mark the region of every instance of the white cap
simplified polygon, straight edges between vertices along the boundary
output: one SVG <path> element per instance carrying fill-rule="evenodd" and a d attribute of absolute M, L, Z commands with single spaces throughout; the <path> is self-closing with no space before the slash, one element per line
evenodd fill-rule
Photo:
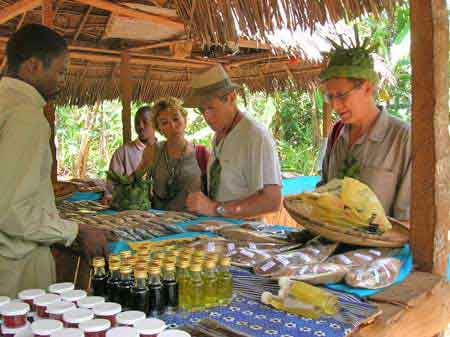
<path fill-rule="evenodd" d="M 166 326 L 165 322 L 159 319 L 153 318 L 147 318 L 149 319 L 145 319 L 137 321 L 134 325 L 134 327 L 138 330 L 140 334 L 149 335 L 156 335 L 162 332 L 166 327 Z"/>
<path fill-rule="evenodd" d="M 125 325 L 132 325 L 136 322 L 140 320 L 145 319 L 146 317 L 145 313 L 141 311 L 126 311 L 121 313 L 116 316 L 117 323 Z"/>
<path fill-rule="evenodd" d="M 187 332 L 182 330 L 174 329 L 167 329 L 169 330 L 165 330 L 159 334 L 158 333 L 158 337 L 191 337 L 191 335 Z"/>
<path fill-rule="evenodd" d="M 57 320 L 47 319 L 42 319 L 36 321 L 31 324 L 31 329 L 33 333 L 34 334 L 46 336 L 52 334 L 52 333 L 60 330 L 63 329 L 63 323 Z"/>
<path fill-rule="evenodd" d="M 4 325 L 5 324 L 1 325 L 1 335 L 10 334 L 14 335 L 20 332 L 30 328 L 30 324 L 28 321 L 25 326 L 17 328 L 9 328 Z"/>
<path fill-rule="evenodd" d="M 67 291 L 61 294 L 61 298 L 64 300 L 74 302 L 78 301 L 86 297 L 87 295 L 86 291 L 82 290 L 69 290 L 71 291 Z"/>
<path fill-rule="evenodd" d="M 65 282 L 61 283 L 57 283 L 53 284 L 48 287 L 49 292 L 53 293 L 60 294 L 67 291 L 73 290 L 75 287 L 73 283 L 69 282 Z"/>
<path fill-rule="evenodd" d="M 290 277 L 281 277 L 278 282 L 279 286 L 282 288 L 288 287 L 292 282 L 289 278 Z"/>
<path fill-rule="evenodd" d="M 18 293 L 18 298 L 22 300 L 33 300 L 36 298 L 45 294 L 45 291 L 41 289 L 26 289 L 28 290 L 24 290 Z"/>
<path fill-rule="evenodd" d="M 83 308 L 92 309 L 94 306 L 105 302 L 105 300 L 103 297 L 97 296 L 88 296 L 78 301 L 78 303 L 77 303 L 80 308 Z"/>
<path fill-rule="evenodd" d="M 84 322 L 90 320 L 94 318 L 94 314 L 91 310 L 87 309 L 80 309 L 76 308 L 78 309 L 73 309 L 63 314 L 63 320 L 68 323 L 76 324 Z"/>
<path fill-rule="evenodd" d="M 29 304 L 22 302 L 11 302 L 4 305 L 0 308 L 0 313 L 5 316 L 25 315 L 29 312 L 30 308 Z"/>
<path fill-rule="evenodd" d="M 137 329 L 130 327 L 116 327 L 111 329 L 106 332 L 106 337 L 139 337 L 139 334 Z"/>
<path fill-rule="evenodd" d="M 83 332 L 95 332 L 104 331 L 108 330 L 111 326 L 111 322 L 109 320 L 105 319 L 94 319 L 87 321 L 80 324 L 79 327 Z"/>
<path fill-rule="evenodd" d="M 47 306 L 54 303 L 59 302 L 61 299 L 59 295 L 53 294 L 45 294 L 34 299 L 33 302 L 35 305 L 42 306 Z"/>
<path fill-rule="evenodd" d="M 64 329 L 55 332 L 51 334 L 51 337 L 84 337 L 84 335 L 83 331 L 77 328 L 62 328 Z"/>
<path fill-rule="evenodd" d="M 10 298 L 6 296 L 0 296 L 0 306 L 2 306 L 10 302 Z"/>
<path fill-rule="evenodd" d="M 76 308 L 75 304 L 71 302 L 64 301 L 62 302 L 58 302 L 48 305 L 46 311 L 49 314 L 54 314 L 56 315 L 63 314 L 68 311 Z"/>
<path fill-rule="evenodd" d="M 120 304 L 112 302 L 107 302 L 96 305 L 93 309 L 93 311 L 95 315 L 106 316 L 115 315 L 121 312 L 122 308 Z"/>
<path fill-rule="evenodd" d="M 271 304 L 269 303 L 272 298 L 273 298 L 273 294 L 272 294 L 269 292 L 263 292 L 261 296 L 261 301 L 262 303 L 268 305 L 266 304 Z"/>

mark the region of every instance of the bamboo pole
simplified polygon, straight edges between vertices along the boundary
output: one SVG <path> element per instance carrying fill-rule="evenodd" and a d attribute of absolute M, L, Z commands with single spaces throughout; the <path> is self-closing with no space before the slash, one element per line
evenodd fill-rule
<path fill-rule="evenodd" d="M 132 88 L 130 66 L 130 54 L 126 51 L 122 53 L 122 59 L 120 67 L 120 93 L 122 104 L 122 114 L 123 136 L 123 142 L 125 143 L 131 141 L 131 110 Z"/>

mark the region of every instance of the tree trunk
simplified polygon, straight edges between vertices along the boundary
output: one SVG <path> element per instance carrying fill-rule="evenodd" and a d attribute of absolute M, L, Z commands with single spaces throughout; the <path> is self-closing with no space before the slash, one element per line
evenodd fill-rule
<path fill-rule="evenodd" d="M 97 115 L 98 107 L 96 106 L 86 114 L 85 125 L 83 132 L 81 136 L 80 145 L 80 151 L 78 159 L 77 159 L 75 168 L 76 178 L 81 179 L 85 179 L 86 177 L 87 165 L 88 159 L 91 140 L 90 134 L 95 124 L 95 120 Z"/>
<path fill-rule="evenodd" d="M 310 96 L 310 97 L 312 104 L 311 114 L 312 114 L 311 118 L 312 122 L 313 136 L 313 145 L 317 147 L 320 143 L 321 137 L 321 133 L 319 120 L 318 115 L 318 109 L 315 98 L 313 92 Z"/>

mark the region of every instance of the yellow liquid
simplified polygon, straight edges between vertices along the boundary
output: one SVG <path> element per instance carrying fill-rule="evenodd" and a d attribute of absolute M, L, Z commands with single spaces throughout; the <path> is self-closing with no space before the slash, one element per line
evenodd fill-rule
<path fill-rule="evenodd" d="M 204 304 L 206 308 L 212 307 L 216 305 L 217 303 L 217 278 L 214 271 L 208 270 L 205 272 L 204 279 Z"/>
<path fill-rule="evenodd" d="M 204 309 L 204 283 L 201 276 L 200 272 L 193 272 L 190 280 L 188 284 L 188 288 L 190 308 L 193 311 L 199 311 Z"/>
<path fill-rule="evenodd" d="M 190 299 L 189 282 L 190 284 L 190 276 L 188 272 L 183 272 L 185 273 L 180 273 L 177 278 L 178 286 L 179 302 L 179 306 L 180 310 L 185 310 L 185 311 L 189 310 L 191 306 Z"/>
<path fill-rule="evenodd" d="M 230 303 L 232 298 L 233 285 L 232 276 L 230 272 L 228 271 L 221 271 L 218 273 L 217 286 L 217 296 L 218 304 L 221 305 L 225 305 Z"/>
<path fill-rule="evenodd" d="M 281 311 L 283 311 L 297 315 L 313 319 L 317 319 L 321 316 L 319 311 L 313 308 L 301 308 L 301 305 L 297 306 L 285 306 L 283 299 L 277 296 L 275 296 L 269 293 L 269 295 L 266 301 L 263 301 L 263 303 L 268 304 L 277 309 Z"/>

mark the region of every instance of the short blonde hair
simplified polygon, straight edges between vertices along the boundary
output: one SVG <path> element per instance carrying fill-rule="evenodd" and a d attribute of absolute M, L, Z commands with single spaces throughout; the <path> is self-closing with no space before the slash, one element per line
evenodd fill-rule
<path fill-rule="evenodd" d="M 178 112 L 181 114 L 185 121 L 187 121 L 188 112 L 184 109 L 182 105 L 182 101 L 174 97 L 164 97 L 155 101 L 151 109 L 152 113 L 153 124 L 155 128 L 159 131 L 158 120 L 157 121 L 159 114 L 163 111 L 168 111 L 172 113 Z"/>

